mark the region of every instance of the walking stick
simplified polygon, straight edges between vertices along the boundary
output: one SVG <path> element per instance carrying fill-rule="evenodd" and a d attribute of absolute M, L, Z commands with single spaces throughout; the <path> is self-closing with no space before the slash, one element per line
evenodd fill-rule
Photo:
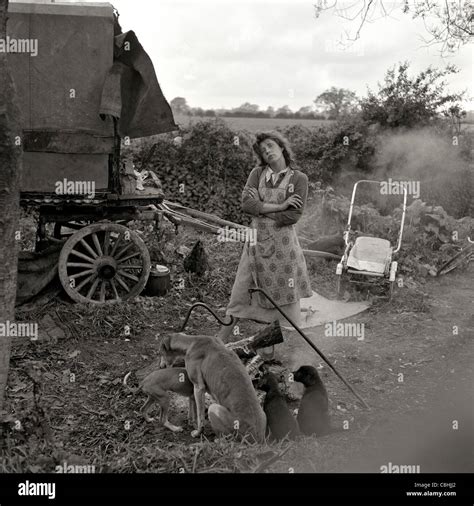
<path fill-rule="evenodd" d="M 248 290 L 251 296 L 254 292 L 258 292 L 264 295 L 270 302 L 290 323 L 305 340 L 320 356 L 328 365 L 339 378 L 362 404 L 365 408 L 370 409 L 368 405 L 364 400 L 355 390 L 350 384 L 336 369 L 332 364 L 318 348 L 289 317 L 285 315 L 283 311 L 279 308 L 272 298 L 263 290 L 259 288 L 252 288 Z"/>
<path fill-rule="evenodd" d="M 202 302 L 195 302 L 189 309 L 179 332 L 184 332 L 189 319 L 192 312 L 196 307 L 203 307 L 212 314 L 219 323 L 224 326 L 228 326 L 232 325 L 234 321 L 234 317 L 230 314 L 230 321 L 226 322 L 217 315 L 209 306 Z"/>

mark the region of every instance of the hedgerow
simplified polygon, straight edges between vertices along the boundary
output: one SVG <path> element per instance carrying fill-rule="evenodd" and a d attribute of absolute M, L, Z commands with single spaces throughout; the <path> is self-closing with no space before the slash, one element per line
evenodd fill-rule
<path fill-rule="evenodd" d="M 384 130 L 376 125 L 369 125 L 356 115 L 334 123 L 326 128 L 311 129 L 301 125 L 278 129 L 289 139 L 295 153 L 298 167 L 309 176 L 310 189 L 333 187 L 338 193 L 348 196 L 354 182 L 359 179 L 385 180 L 390 177 L 395 180 L 403 177 L 420 182 L 421 195 L 416 196 L 431 205 L 440 205 L 456 219 L 473 213 L 474 182 L 468 160 L 472 149 L 472 136 L 461 134 L 454 146 L 449 131 L 433 127 L 422 130 Z M 254 136 L 246 131 L 234 131 L 220 118 L 200 121 L 183 128 L 177 133 L 162 135 L 133 145 L 123 151 L 132 154 L 137 165 L 154 170 L 161 180 L 167 199 L 241 223 L 248 223 L 249 218 L 242 213 L 240 206 L 241 193 L 250 172 L 257 162 L 252 150 Z M 372 203 L 384 214 L 390 214 L 399 202 L 391 197 L 374 199 L 362 190 L 362 197 Z M 149 155 L 154 143 L 153 154 Z"/>

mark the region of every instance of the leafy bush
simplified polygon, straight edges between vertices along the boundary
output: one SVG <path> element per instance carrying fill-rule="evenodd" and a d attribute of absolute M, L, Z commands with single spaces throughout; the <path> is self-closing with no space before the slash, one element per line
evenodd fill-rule
<path fill-rule="evenodd" d="M 379 91 L 375 94 L 369 90 L 368 97 L 361 100 L 362 113 L 364 120 L 370 123 L 377 123 L 382 126 L 391 128 L 404 127 L 412 128 L 427 124 L 438 117 L 439 109 L 454 104 L 462 98 L 463 94 L 453 94 L 445 93 L 446 85 L 445 81 L 438 82 L 441 78 L 458 72 L 455 66 L 449 65 L 443 70 L 429 67 L 413 78 L 408 75 L 409 62 L 400 63 L 387 71 L 383 85 L 379 85 Z"/>
<path fill-rule="evenodd" d="M 324 128 L 312 129 L 299 125 L 279 129 L 290 141 L 300 169 L 308 175 L 311 193 L 321 188 L 334 187 L 340 195 L 349 196 L 354 182 L 363 178 L 381 180 L 387 179 L 420 181 L 421 199 L 429 204 L 440 205 L 456 219 L 472 214 L 474 183 L 469 164 L 469 157 L 472 150 L 472 135 L 466 134 L 458 136 L 459 145 L 453 146 L 453 138 L 448 128 L 437 125 L 422 129 L 384 129 L 376 125 L 368 125 L 360 115 L 352 115 Z M 145 142 L 139 142 L 127 151 L 132 153 L 137 164 L 150 158 L 146 167 L 155 171 L 162 181 L 167 199 L 241 223 L 249 223 L 249 217 L 243 214 L 240 207 L 241 192 L 251 170 L 256 163 L 252 150 L 253 135 L 246 131 L 234 131 L 220 118 L 210 121 L 199 121 L 184 128 L 178 133 L 181 143 L 175 142 L 176 134 L 161 135 Z M 361 188 L 361 202 L 370 203 L 383 215 L 389 214 L 400 204 L 399 196 L 372 195 Z M 152 156 L 148 157 L 152 141 L 156 144 Z M 409 203 L 413 201 L 409 195 Z"/>
<path fill-rule="evenodd" d="M 344 171 L 359 171 L 363 173 L 370 171 L 370 162 L 375 150 L 375 137 L 368 127 L 358 115 L 348 116 L 325 128 L 311 129 L 300 125 L 292 126 L 282 130 L 283 134 L 289 139 L 296 155 L 298 163 L 302 169 L 308 176 L 310 181 L 314 183 L 320 181 L 326 184 L 335 182 Z"/>

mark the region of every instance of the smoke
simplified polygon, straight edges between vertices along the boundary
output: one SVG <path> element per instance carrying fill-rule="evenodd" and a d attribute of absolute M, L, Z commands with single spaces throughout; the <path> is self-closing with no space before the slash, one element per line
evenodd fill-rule
<path fill-rule="evenodd" d="M 419 197 L 423 200 L 438 205 L 449 204 L 453 197 L 462 201 L 465 197 L 466 183 L 472 189 L 472 180 L 469 182 L 469 169 L 468 162 L 462 158 L 463 144 L 466 140 L 462 137 L 450 137 L 438 134 L 433 129 L 424 128 L 402 132 L 380 135 L 374 161 L 375 169 L 374 173 L 375 179 L 386 180 L 390 177 L 400 181 L 405 181 L 413 186 L 419 182 L 421 193 Z M 462 214 L 461 208 L 456 211 L 451 205 L 451 212 L 455 214 Z M 458 202 L 462 209 L 464 203 Z"/>
<path fill-rule="evenodd" d="M 434 128 L 425 127 L 417 129 L 393 132 L 378 132 L 374 130 L 369 134 L 374 136 L 372 143 L 376 152 L 367 162 L 371 168 L 370 173 L 355 171 L 349 167 L 341 171 L 335 185 L 342 189 L 348 197 L 353 185 L 358 179 L 370 179 L 385 182 L 384 191 L 380 191 L 376 186 L 365 185 L 359 186 L 356 204 L 372 203 L 382 215 L 390 214 L 402 201 L 401 187 L 406 187 L 408 195 L 407 206 L 418 198 L 431 205 L 441 206 L 452 216 L 459 218 L 473 214 L 474 174 L 467 160 L 473 139 L 466 133 L 456 137 L 448 134 L 435 132 Z M 393 187 L 393 191 L 386 191 L 387 187 Z M 349 165 L 355 161 L 349 159 Z"/>
<path fill-rule="evenodd" d="M 375 160 L 377 174 L 390 175 L 394 177 L 406 177 L 410 178 L 421 177 L 433 179 L 455 173 L 464 168 L 467 163 L 461 159 L 461 143 L 458 137 L 451 138 L 437 134 L 429 128 L 424 128 L 400 133 L 384 134 L 379 137 L 379 144 Z"/>

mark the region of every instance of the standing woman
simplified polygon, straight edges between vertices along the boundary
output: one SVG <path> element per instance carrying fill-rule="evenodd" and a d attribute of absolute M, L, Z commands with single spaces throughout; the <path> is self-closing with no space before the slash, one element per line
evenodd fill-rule
<path fill-rule="evenodd" d="M 287 140 L 278 132 L 258 133 L 253 148 L 261 164 L 251 171 L 242 194 L 242 208 L 244 212 L 253 216 L 251 227 L 256 231 L 256 244 L 245 243 L 226 314 L 235 317 L 231 326 L 221 328 L 219 336 L 226 343 L 239 318 L 253 320 L 264 323 L 270 323 L 277 319 L 283 324 L 288 324 L 286 320 L 263 295 L 255 293 L 250 296 L 248 288 L 257 287 L 265 290 L 286 315 L 298 325 L 300 321 L 300 298 L 311 297 L 312 293 L 304 255 L 296 233 L 295 224 L 302 215 L 306 202 L 308 187 L 308 177 L 296 168 L 293 154 Z"/>

